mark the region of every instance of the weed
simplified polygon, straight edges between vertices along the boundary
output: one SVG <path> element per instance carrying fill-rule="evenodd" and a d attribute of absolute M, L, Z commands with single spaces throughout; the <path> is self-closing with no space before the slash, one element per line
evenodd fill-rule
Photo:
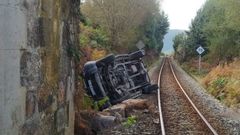
<path fill-rule="evenodd" d="M 224 101 L 225 97 L 226 94 L 224 93 L 220 93 L 217 97 L 218 100 L 220 101 Z"/>
<path fill-rule="evenodd" d="M 89 96 L 85 95 L 83 97 L 83 109 L 90 109 L 93 105 L 93 101 Z"/>
<path fill-rule="evenodd" d="M 220 77 L 218 78 L 215 80 L 214 80 L 212 84 L 213 84 L 213 85 L 216 89 L 220 89 L 224 88 L 226 83 L 227 83 L 227 79 L 224 77 Z"/>
<path fill-rule="evenodd" d="M 84 47 L 85 46 L 90 42 L 88 37 L 85 35 L 81 34 L 80 37 L 80 43 L 81 47 Z"/>
<path fill-rule="evenodd" d="M 105 96 L 107 97 L 105 97 L 102 99 L 98 101 L 96 101 L 94 102 L 94 106 L 93 106 L 95 110 L 100 110 L 109 104 L 109 99 L 110 101 L 109 97 Z"/>
<path fill-rule="evenodd" d="M 137 122 L 137 117 L 133 115 L 129 117 L 128 117 L 126 121 L 122 123 L 125 127 L 129 127 L 133 125 Z"/>

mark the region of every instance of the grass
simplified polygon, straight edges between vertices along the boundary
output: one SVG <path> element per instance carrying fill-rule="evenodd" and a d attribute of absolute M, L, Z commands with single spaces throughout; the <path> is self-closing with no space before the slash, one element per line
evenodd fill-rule
<path fill-rule="evenodd" d="M 225 104 L 230 107 L 235 107 L 240 108 L 240 68 L 239 70 L 240 65 L 240 61 L 234 61 L 228 65 L 222 66 L 218 66 L 214 68 L 202 79 L 202 83 L 208 91 L 210 93 L 219 100 Z"/>
<path fill-rule="evenodd" d="M 82 109 L 87 109 L 85 110 L 90 109 L 91 109 L 93 105 L 93 101 L 89 96 L 85 95 L 83 97 L 82 103 L 83 101 L 82 106 L 83 106 Z"/>
<path fill-rule="evenodd" d="M 212 67 L 206 63 L 203 63 L 202 73 L 201 71 L 199 74 L 197 64 L 193 59 L 192 61 L 185 63 L 182 64 L 182 68 L 189 74 L 198 81 L 206 88 L 208 92 L 221 102 L 228 106 L 229 107 L 233 107 L 240 108 L 240 60 L 236 60 L 233 62 L 229 64 L 221 65 L 214 67 Z"/>

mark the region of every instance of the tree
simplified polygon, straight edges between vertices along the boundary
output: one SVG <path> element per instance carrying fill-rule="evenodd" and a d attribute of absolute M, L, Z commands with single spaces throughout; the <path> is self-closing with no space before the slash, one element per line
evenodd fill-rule
<path fill-rule="evenodd" d="M 144 39 L 144 41 L 146 44 L 148 49 L 152 49 L 156 50 L 157 53 L 160 53 L 163 47 L 163 40 L 164 36 L 167 32 L 169 27 L 168 17 L 166 16 L 164 12 L 157 12 L 157 13 L 151 16 L 149 16 L 146 22 L 143 26 L 143 32 L 141 36 L 143 36 L 140 38 Z"/>
<path fill-rule="evenodd" d="M 188 38 L 186 33 L 183 33 L 179 34 L 174 38 L 173 43 L 173 47 L 175 51 L 175 58 L 179 59 L 178 60 L 178 61 L 183 62 L 186 60 L 187 44 L 187 40 Z"/>
<path fill-rule="evenodd" d="M 139 30 L 139 26 L 142 26 L 145 22 L 146 24 L 147 19 L 149 16 L 151 17 L 155 14 L 159 13 L 159 4 L 157 0 L 147 0 L 149 1 L 143 0 L 86 0 L 86 1 L 82 6 L 82 10 L 84 14 L 94 22 L 94 23 L 99 24 L 105 28 L 108 32 L 109 35 L 112 48 L 117 48 L 124 49 L 128 48 L 129 45 L 134 43 L 138 39 L 140 34 L 143 33 Z"/>
<path fill-rule="evenodd" d="M 231 60 L 235 57 L 239 57 L 240 55 L 240 15 L 239 17 L 240 11 L 240 2 L 237 0 L 232 0 L 228 1 L 222 0 L 208 0 L 200 10 L 199 10 L 190 27 L 190 30 L 186 32 L 187 34 L 186 47 L 187 53 L 186 55 L 187 59 L 191 59 L 191 58 L 196 56 L 197 54 L 195 51 L 199 45 L 203 46 L 207 51 L 206 57 L 211 61 L 216 61 L 217 64 L 221 61 L 227 61 Z"/>
<path fill-rule="evenodd" d="M 205 26 L 204 30 L 208 37 L 207 39 L 209 44 L 208 45 L 210 50 L 209 57 L 211 59 L 217 59 L 217 62 L 224 61 L 231 61 L 234 57 L 238 57 L 239 55 L 239 40 L 240 36 L 239 34 L 240 28 L 239 30 L 240 25 L 239 16 L 239 1 L 235 0 L 230 0 L 232 1 L 227 2 L 223 0 L 213 0 L 209 1 L 207 13 L 210 15 L 208 23 Z M 214 12 L 210 12 L 210 9 L 214 9 Z"/>

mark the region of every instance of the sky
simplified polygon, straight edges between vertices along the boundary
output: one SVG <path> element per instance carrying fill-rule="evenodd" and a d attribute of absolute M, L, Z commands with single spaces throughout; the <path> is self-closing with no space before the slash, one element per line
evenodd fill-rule
<path fill-rule="evenodd" d="M 168 15 L 168 17 L 170 24 L 170 29 L 174 29 L 187 30 L 189 29 L 189 25 L 191 24 L 191 20 L 195 17 L 198 10 L 199 9 L 200 9 L 206 0 L 163 0 L 162 7 L 163 11 Z"/>

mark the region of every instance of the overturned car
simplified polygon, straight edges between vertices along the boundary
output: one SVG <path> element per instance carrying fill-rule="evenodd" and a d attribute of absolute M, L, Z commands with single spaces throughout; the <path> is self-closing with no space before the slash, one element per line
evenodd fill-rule
<path fill-rule="evenodd" d="M 138 50 L 138 51 L 128 54 L 115 55 L 111 54 L 99 60 L 95 61 L 91 61 L 87 62 L 84 66 L 83 75 L 84 75 L 85 87 L 88 95 L 92 97 L 94 101 L 98 104 L 99 109 L 101 110 L 108 107 L 112 104 L 115 104 L 127 99 L 131 98 L 135 98 L 139 96 L 143 93 L 146 94 L 152 91 L 157 89 L 159 87 L 156 85 L 152 85 L 146 69 L 143 63 L 142 58 L 145 54 L 144 50 Z"/>

